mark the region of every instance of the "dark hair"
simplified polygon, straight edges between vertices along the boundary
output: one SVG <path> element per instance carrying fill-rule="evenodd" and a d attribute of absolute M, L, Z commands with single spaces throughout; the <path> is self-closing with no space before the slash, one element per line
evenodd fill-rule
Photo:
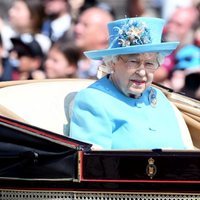
<path fill-rule="evenodd" d="M 199 98 L 195 96 L 196 91 L 200 88 L 200 72 L 192 72 L 194 73 L 188 74 L 185 78 L 185 84 L 183 88 L 182 87 L 181 92 L 185 94 L 187 96 L 194 98 L 198 100 L 200 100 Z"/>
<path fill-rule="evenodd" d="M 43 22 L 45 15 L 43 2 L 42 4 L 41 0 L 20 0 L 22 1 L 26 4 L 31 14 L 33 33 L 35 33 L 40 32 Z"/>
<path fill-rule="evenodd" d="M 0 46 L 4 45 L 3 44 L 1 32 L 0 34 Z"/>
<path fill-rule="evenodd" d="M 64 41 L 60 40 L 56 42 L 52 45 L 51 49 L 54 48 L 58 50 L 63 53 L 63 54 L 70 64 L 75 64 L 77 67 L 77 63 L 81 55 L 80 50 L 73 44 L 75 43 L 62 42 Z"/>
<path fill-rule="evenodd" d="M 81 13 L 87 9 L 91 7 L 97 6 L 98 2 L 97 0 L 86 0 L 86 2 L 85 0 L 83 4 L 80 8 L 80 13 Z"/>
<path fill-rule="evenodd" d="M 109 4 L 105 2 L 98 2 L 98 0 L 88 0 L 86 1 L 85 1 L 83 5 L 80 8 L 80 12 L 79 14 L 83 13 L 86 10 L 90 8 L 95 7 L 99 8 L 107 12 L 114 18 L 116 17 L 115 11 L 114 11 L 113 7 Z"/>

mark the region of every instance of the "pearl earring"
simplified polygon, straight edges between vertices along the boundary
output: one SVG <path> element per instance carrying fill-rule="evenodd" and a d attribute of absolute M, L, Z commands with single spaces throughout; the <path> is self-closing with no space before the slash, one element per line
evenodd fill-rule
<path fill-rule="evenodd" d="M 110 74 L 113 74 L 114 72 L 113 68 L 110 69 Z"/>

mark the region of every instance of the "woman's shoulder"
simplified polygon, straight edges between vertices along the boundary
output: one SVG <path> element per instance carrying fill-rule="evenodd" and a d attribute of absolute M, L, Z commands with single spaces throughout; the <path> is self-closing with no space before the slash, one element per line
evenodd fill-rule
<path fill-rule="evenodd" d="M 89 87 L 83 89 L 78 92 L 77 91 L 76 97 L 75 99 L 79 101 L 94 101 L 94 99 L 98 99 L 100 94 L 100 91 L 99 90 L 94 88 L 94 87 L 89 86 Z"/>
<path fill-rule="evenodd" d="M 103 102 L 108 100 L 110 96 L 111 95 L 107 95 L 112 91 L 112 89 L 110 85 L 109 81 L 106 77 L 101 79 L 100 79 L 96 81 L 90 85 L 88 87 L 81 90 L 77 93 L 76 97 L 76 101 L 88 103 L 95 103 L 101 104 Z"/>
<path fill-rule="evenodd" d="M 167 98 L 163 91 L 157 87 L 156 86 L 152 86 L 152 89 L 157 93 L 155 94 L 164 98 Z"/>
<path fill-rule="evenodd" d="M 79 95 L 86 95 L 84 94 L 91 95 L 98 94 L 102 93 L 102 90 L 103 92 L 106 86 L 108 87 L 109 83 L 108 82 L 109 80 L 105 77 L 103 78 L 98 80 L 93 83 L 86 88 L 85 88 L 78 92 Z"/>

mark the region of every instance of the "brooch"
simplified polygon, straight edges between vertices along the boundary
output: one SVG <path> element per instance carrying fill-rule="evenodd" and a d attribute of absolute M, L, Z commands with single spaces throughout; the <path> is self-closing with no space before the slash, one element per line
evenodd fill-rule
<path fill-rule="evenodd" d="M 149 98 L 148 96 L 150 104 L 152 107 L 156 107 L 157 101 L 156 97 L 156 93 L 155 89 L 151 88 L 150 92 L 149 93 Z"/>

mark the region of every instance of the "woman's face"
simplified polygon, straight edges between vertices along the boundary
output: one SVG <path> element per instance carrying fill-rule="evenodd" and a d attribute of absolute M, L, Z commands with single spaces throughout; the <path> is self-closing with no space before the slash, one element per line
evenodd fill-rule
<path fill-rule="evenodd" d="M 65 78 L 70 76 L 74 74 L 75 74 L 76 70 L 76 66 L 69 64 L 67 58 L 63 55 L 64 54 L 55 48 L 51 48 L 49 52 L 45 63 L 45 71 L 48 78 Z"/>
<path fill-rule="evenodd" d="M 16 1 L 15 1 L 9 11 L 9 20 L 13 28 L 20 32 L 22 32 L 29 29 L 31 25 L 31 15 L 29 10 L 25 2 L 18 0 Z"/>
<path fill-rule="evenodd" d="M 18 52 L 14 50 L 12 50 L 9 55 L 9 59 L 17 65 L 15 65 L 12 67 L 17 67 L 20 72 L 30 72 L 39 68 L 41 64 L 41 60 L 38 58 L 34 58 L 30 56 L 26 55 L 19 55 L 19 52 Z"/>
<path fill-rule="evenodd" d="M 118 56 L 118 57 L 117 61 L 112 63 L 112 66 L 113 74 L 111 74 L 111 78 L 115 85 L 127 96 L 133 96 L 136 98 L 140 97 L 144 90 L 152 83 L 155 70 L 159 67 L 158 58 L 158 54 L 156 53 L 146 53 L 142 54 L 137 54 Z"/>

